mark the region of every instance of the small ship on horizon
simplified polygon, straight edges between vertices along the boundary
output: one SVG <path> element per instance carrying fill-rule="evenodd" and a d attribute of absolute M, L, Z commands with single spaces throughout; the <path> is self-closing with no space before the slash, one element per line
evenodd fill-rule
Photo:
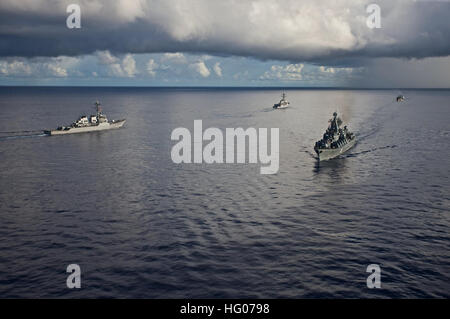
<path fill-rule="evenodd" d="M 59 135 L 100 131 L 112 129 L 119 128 L 123 126 L 126 120 L 125 119 L 109 121 L 106 116 L 102 112 L 101 105 L 98 101 L 95 102 L 96 110 L 96 114 L 88 116 L 84 115 L 79 117 L 78 120 L 73 123 L 69 126 L 61 126 L 54 130 L 45 130 L 44 133 L 48 135 Z"/>
<path fill-rule="evenodd" d="M 275 109 L 283 109 L 289 107 L 290 103 L 286 98 L 286 95 L 283 91 L 282 96 L 282 97 L 279 103 L 274 104 L 273 107 Z"/>
<path fill-rule="evenodd" d="M 401 102 L 405 101 L 405 96 L 404 95 L 401 95 L 397 96 L 396 100 L 397 102 Z"/>

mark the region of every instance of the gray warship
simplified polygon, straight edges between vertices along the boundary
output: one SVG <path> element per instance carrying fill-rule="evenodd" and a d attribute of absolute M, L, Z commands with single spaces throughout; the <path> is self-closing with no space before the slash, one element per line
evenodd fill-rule
<path fill-rule="evenodd" d="M 336 112 L 333 113 L 333 118 L 329 120 L 330 123 L 322 139 L 316 142 L 314 149 L 317 154 L 320 161 L 328 160 L 336 157 L 344 153 L 354 146 L 356 142 L 356 136 L 348 130 L 346 126 L 341 129 L 342 120 L 338 117 Z"/>
<path fill-rule="evenodd" d="M 96 114 L 88 116 L 84 115 L 79 117 L 78 120 L 73 123 L 69 126 L 61 126 L 54 130 L 45 130 L 44 133 L 48 135 L 59 135 L 79 133 L 108 130 L 110 129 L 119 128 L 123 126 L 126 120 L 125 119 L 109 121 L 106 116 L 102 112 L 101 105 L 98 101 L 95 102 L 96 110 Z"/>
<path fill-rule="evenodd" d="M 282 97 L 279 103 L 274 104 L 273 107 L 275 109 L 283 109 L 288 107 L 290 103 L 286 98 L 286 95 L 283 91 L 282 96 Z"/>

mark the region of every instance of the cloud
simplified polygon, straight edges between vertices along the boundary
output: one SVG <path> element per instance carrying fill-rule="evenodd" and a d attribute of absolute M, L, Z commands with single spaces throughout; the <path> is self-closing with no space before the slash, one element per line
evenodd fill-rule
<path fill-rule="evenodd" d="M 211 1 L 207 0 L 122 0 L 118 1 L 96 0 L 79 0 L 82 14 L 82 29 L 70 30 L 65 25 L 65 8 L 72 0 L 57 1 L 53 0 L 1 0 L 0 5 L 0 27 L 2 39 L 0 46 L 0 56 L 72 56 L 90 54 L 97 51 L 107 51 L 115 55 L 131 53 L 196 53 L 225 56 L 231 55 L 257 58 L 263 60 L 283 60 L 291 63 L 310 62 L 320 65 L 350 65 L 361 63 L 361 59 L 377 57 L 417 58 L 446 56 L 450 55 L 450 42 L 447 37 L 450 32 L 450 3 L 440 1 L 378 0 L 377 4 L 381 7 L 382 29 L 369 29 L 366 24 L 367 15 L 365 7 L 373 1 L 367 0 L 314 1 L 298 0 Z M 101 58 L 108 58 L 107 54 Z"/>
<path fill-rule="evenodd" d="M 68 69 L 72 69 L 77 66 L 79 62 L 79 58 L 69 57 L 57 57 L 55 58 L 37 58 L 33 59 L 15 58 L 7 58 L 6 60 L 0 61 L 0 75 L 9 77 L 14 76 L 25 77 L 68 77 L 69 75 Z M 80 71 L 74 71 L 72 75 L 78 76 L 80 75 Z"/>
<path fill-rule="evenodd" d="M 200 61 L 196 63 L 190 64 L 190 68 L 192 69 L 203 77 L 209 77 L 210 73 L 210 71 L 207 67 L 203 61 Z"/>
<path fill-rule="evenodd" d="M 96 55 L 100 64 L 108 65 L 109 64 L 117 63 L 118 59 L 118 58 L 112 55 L 111 54 L 108 50 L 104 50 L 106 51 L 98 51 L 97 50 Z"/>
<path fill-rule="evenodd" d="M 109 75 L 117 77 L 124 77 L 125 75 L 125 74 L 120 64 L 116 63 L 109 65 Z"/>
<path fill-rule="evenodd" d="M 29 65 L 23 61 L 14 61 L 10 62 L 6 61 L 1 61 L 0 64 L 0 74 L 5 75 L 3 76 L 20 75 L 30 75 L 32 72 L 30 65 Z"/>
<path fill-rule="evenodd" d="M 119 77 L 134 77 L 138 72 L 136 66 L 136 62 L 131 54 L 126 54 L 123 58 L 121 62 L 117 57 L 112 56 L 109 52 L 106 51 L 100 54 L 101 57 L 99 57 L 99 53 L 96 54 L 100 64 L 106 64 L 108 68 L 108 74 L 112 76 Z"/>
<path fill-rule="evenodd" d="M 260 78 L 262 80 L 270 80 L 293 81 L 302 80 L 302 71 L 304 67 L 304 64 L 290 64 L 286 66 L 274 65 L 271 66 L 270 71 L 266 71 Z"/>
<path fill-rule="evenodd" d="M 127 54 L 124 58 L 122 62 L 123 69 L 126 76 L 131 77 L 133 77 L 137 72 L 136 67 L 136 63 L 132 55 L 131 54 Z"/>
<path fill-rule="evenodd" d="M 329 67 L 320 66 L 319 69 L 321 72 L 326 73 L 330 73 L 334 74 L 336 72 L 335 68 Z"/>
<path fill-rule="evenodd" d="M 153 60 L 155 59 L 151 59 L 147 62 L 146 66 L 147 70 L 147 73 L 153 77 L 156 75 L 156 71 L 154 71 L 158 68 L 158 64 Z"/>
<path fill-rule="evenodd" d="M 214 71 L 218 77 L 222 77 L 222 68 L 220 66 L 220 62 L 219 62 L 215 63 L 215 64 L 213 68 Z"/>
<path fill-rule="evenodd" d="M 187 60 L 183 53 L 182 53 L 176 52 L 178 53 L 165 53 L 162 58 L 161 61 L 164 62 L 168 62 L 178 64 L 183 64 L 187 63 Z"/>
<path fill-rule="evenodd" d="M 342 67 L 337 68 L 331 67 L 320 66 L 319 69 L 319 71 L 323 73 L 336 74 L 345 72 L 346 73 L 351 73 L 355 71 L 356 70 L 360 70 L 360 68 Z"/>
<path fill-rule="evenodd" d="M 68 75 L 67 70 L 58 65 L 52 64 L 47 64 L 47 67 L 51 75 L 58 77 L 67 77 Z"/>

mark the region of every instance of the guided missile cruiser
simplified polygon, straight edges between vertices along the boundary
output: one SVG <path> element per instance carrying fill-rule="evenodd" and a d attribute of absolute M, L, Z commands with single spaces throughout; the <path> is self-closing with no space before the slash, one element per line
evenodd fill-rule
<path fill-rule="evenodd" d="M 356 144 L 356 136 L 348 130 L 346 126 L 341 129 L 342 120 L 338 117 L 336 112 L 333 113 L 333 118 L 329 120 L 329 125 L 326 131 L 323 136 L 323 138 L 315 143 L 314 149 L 317 154 L 320 161 L 328 160 L 336 157 L 342 154 L 347 151 Z"/>

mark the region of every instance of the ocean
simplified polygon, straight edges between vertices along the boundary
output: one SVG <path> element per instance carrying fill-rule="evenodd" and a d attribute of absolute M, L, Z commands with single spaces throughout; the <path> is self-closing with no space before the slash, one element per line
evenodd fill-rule
<path fill-rule="evenodd" d="M 0 87 L 0 298 L 9 298 L 389 298 L 450 297 L 450 123 L 450 90 L 402 90 L 286 89 L 291 108 L 273 111 L 272 105 L 279 101 L 281 90 L 265 88 L 107 88 L 35 87 Z M 204 128 L 279 128 L 280 161 L 278 174 L 260 175 L 260 164 L 175 164 L 171 158 L 171 132 L 179 126 L 193 130 L 194 120 L 201 120 Z M 314 143 L 322 137 L 334 110 L 358 137 L 357 145 L 347 153 L 331 161 L 318 163 L 313 150 Z M 41 131 L 69 124 L 82 114 L 94 113 L 93 102 L 100 100 L 109 119 L 127 119 L 123 129 L 100 132 L 59 136 L 45 136 Z M 66 267 L 77 263 L 81 269 L 81 289 L 68 289 Z M 368 289 L 366 266 L 378 264 L 381 270 L 381 289 Z M 407 100 L 397 104 L 394 97 L 403 93 Z"/>

